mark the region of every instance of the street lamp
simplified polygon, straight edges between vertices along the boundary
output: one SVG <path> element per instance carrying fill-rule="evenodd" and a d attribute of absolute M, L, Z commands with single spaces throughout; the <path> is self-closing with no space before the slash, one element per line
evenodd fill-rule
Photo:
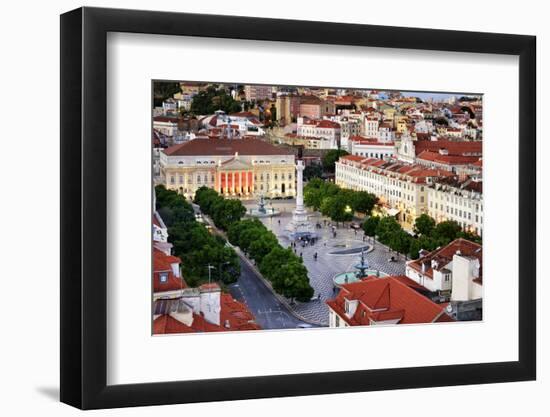
<path fill-rule="evenodd" d="M 208 268 L 208 272 L 209 284 L 211 283 L 211 270 L 216 268 L 215 267 L 215 266 L 208 264 L 207 267 Z"/>

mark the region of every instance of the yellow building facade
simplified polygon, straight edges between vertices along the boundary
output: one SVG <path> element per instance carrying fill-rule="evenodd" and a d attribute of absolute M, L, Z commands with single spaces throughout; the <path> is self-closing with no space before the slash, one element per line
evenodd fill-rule
<path fill-rule="evenodd" d="M 295 197 L 295 158 L 292 152 L 260 140 L 260 139 L 196 139 L 180 145 L 173 146 L 162 151 L 160 158 L 160 181 L 168 189 L 174 190 L 188 198 L 193 198 L 197 189 L 203 186 L 207 186 L 226 196 L 245 199 L 258 197 L 262 195 L 270 197 Z"/>

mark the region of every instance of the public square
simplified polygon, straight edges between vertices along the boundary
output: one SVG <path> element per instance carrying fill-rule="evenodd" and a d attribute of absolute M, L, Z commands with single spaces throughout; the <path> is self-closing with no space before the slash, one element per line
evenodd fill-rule
<path fill-rule="evenodd" d="M 315 289 L 314 300 L 306 303 L 298 302 L 289 306 L 299 318 L 310 323 L 327 326 L 329 314 L 325 300 L 335 297 L 336 293 L 333 283 L 333 277 L 337 274 L 348 271 L 354 271 L 354 265 L 360 261 L 360 253 L 346 254 L 333 254 L 348 249 L 359 248 L 367 246 L 365 257 L 370 268 L 379 270 L 390 275 L 402 275 L 405 271 L 405 259 L 377 242 L 363 241 L 363 231 L 350 228 L 348 224 L 336 227 L 336 237 L 333 237 L 330 219 L 326 219 L 318 212 L 309 212 L 309 219 L 313 225 L 320 223 L 321 229 L 313 227 L 319 237 L 314 244 L 296 245 L 296 254 L 301 255 L 308 270 L 308 274 L 311 286 Z M 280 211 L 279 216 L 259 218 L 277 237 L 282 246 L 289 247 L 291 243 L 285 228 L 292 219 L 292 211 L 295 206 L 295 200 L 274 200 L 267 203 L 272 207 Z M 257 206 L 257 202 L 249 201 L 244 204 L 248 210 Z M 388 261 L 393 256 L 396 260 Z"/>

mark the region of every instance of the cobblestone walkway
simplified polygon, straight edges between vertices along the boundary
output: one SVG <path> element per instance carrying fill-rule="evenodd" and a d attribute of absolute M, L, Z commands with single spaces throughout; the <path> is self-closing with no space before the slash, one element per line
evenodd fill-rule
<path fill-rule="evenodd" d="M 330 227 L 324 225 L 324 218 L 317 213 L 310 216 L 310 221 L 314 224 L 318 222 L 323 225 L 322 229 L 316 229 L 319 235 L 319 239 L 316 244 L 303 247 L 299 246 L 295 249 L 298 255 L 302 254 L 303 259 L 308 271 L 309 280 L 315 292 L 314 297 L 320 296 L 320 300 L 316 300 L 305 303 L 297 303 L 291 307 L 303 319 L 324 325 L 328 325 L 328 308 L 325 301 L 335 296 L 336 292 L 333 287 L 333 278 L 336 274 L 354 270 L 354 265 L 359 262 L 359 254 L 337 255 L 332 255 L 328 252 L 364 246 L 362 230 L 356 232 L 352 229 L 340 227 L 336 229 L 337 236 L 333 239 Z M 405 273 L 405 259 L 391 252 L 384 246 L 378 243 L 365 242 L 375 247 L 365 255 L 370 268 L 377 269 L 390 275 L 400 275 Z M 291 219 L 289 201 L 280 206 L 284 211 L 278 217 L 259 219 L 278 237 L 280 244 L 289 248 L 290 244 L 285 231 L 285 226 Z M 392 255 L 397 258 L 395 262 L 387 261 Z M 314 259 L 314 253 L 318 253 L 318 260 Z M 277 203 L 273 203 L 273 207 L 279 208 Z"/>

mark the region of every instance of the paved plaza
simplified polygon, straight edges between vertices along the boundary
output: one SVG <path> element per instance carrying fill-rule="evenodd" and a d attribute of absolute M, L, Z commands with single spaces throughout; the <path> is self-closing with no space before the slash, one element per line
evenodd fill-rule
<path fill-rule="evenodd" d="M 347 226 L 336 228 L 336 238 L 332 237 L 332 230 L 329 226 L 330 220 L 324 218 L 318 213 L 311 213 L 310 220 L 314 226 L 318 222 L 322 225 L 321 229 L 315 229 L 318 234 L 318 241 L 313 245 L 307 245 L 303 247 L 297 243 L 296 253 L 302 256 L 307 269 L 310 282 L 315 291 L 314 298 L 320 295 L 320 299 L 304 303 L 297 303 L 291 307 L 295 313 L 307 321 L 323 325 L 328 325 L 328 308 L 325 301 L 335 296 L 336 292 L 333 285 L 333 277 L 338 273 L 355 270 L 353 266 L 359 262 L 360 254 L 335 255 L 330 253 L 340 251 L 345 249 L 356 248 L 368 245 L 373 248 L 365 256 L 370 268 L 377 269 L 390 275 L 400 275 L 405 273 L 405 259 L 395 253 L 390 253 L 386 247 L 376 242 L 363 242 L 363 230 L 355 231 Z M 279 216 L 259 219 L 277 236 L 282 246 L 289 247 L 290 243 L 285 227 L 292 218 L 293 200 L 272 201 L 272 206 L 282 212 Z M 254 207 L 254 203 L 247 202 L 247 208 Z M 393 262 L 388 261 L 392 255 L 397 260 Z M 314 257 L 315 253 L 319 254 L 316 261 Z"/>

